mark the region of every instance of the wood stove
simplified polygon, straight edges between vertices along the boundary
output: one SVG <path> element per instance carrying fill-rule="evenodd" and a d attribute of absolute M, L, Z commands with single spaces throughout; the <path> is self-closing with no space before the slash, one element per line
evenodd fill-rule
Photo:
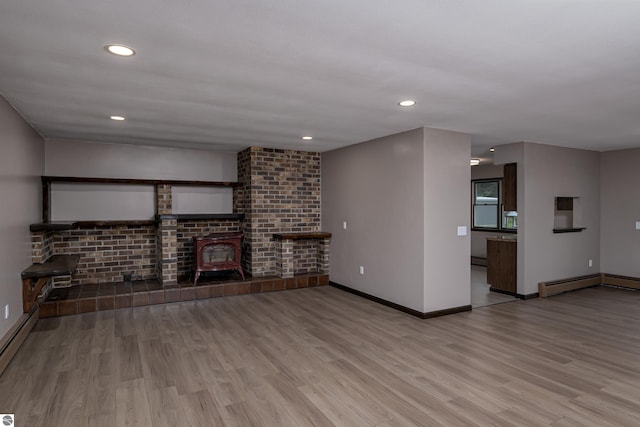
<path fill-rule="evenodd" d="M 206 236 L 193 236 L 193 256 L 194 286 L 195 286 L 202 272 L 234 270 L 238 271 L 244 281 L 244 274 L 241 265 L 241 245 L 243 236 L 243 232 L 233 232 L 229 233 L 216 233 Z"/>

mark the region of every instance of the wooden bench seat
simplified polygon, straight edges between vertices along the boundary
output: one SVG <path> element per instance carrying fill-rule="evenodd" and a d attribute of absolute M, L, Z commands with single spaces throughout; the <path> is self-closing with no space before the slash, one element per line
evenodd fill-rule
<path fill-rule="evenodd" d="M 34 264 L 22 271 L 21 275 L 23 286 L 23 311 L 26 313 L 30 312 L 33 307 L 36 303 L 42 289 L 48 282 L 51 277 L 70 275 L 74 272 L 81 256 L 77 255 L 52 255 L 45 263 Z"/>

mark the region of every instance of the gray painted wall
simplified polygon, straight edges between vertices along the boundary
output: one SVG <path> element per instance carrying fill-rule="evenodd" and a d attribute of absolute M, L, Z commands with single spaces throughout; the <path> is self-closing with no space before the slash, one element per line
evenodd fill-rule
<path fill-rule="evenodd" d="M 332 233 L 331 246 L 331 266 L 330 277 L 333 281 L 419 311 L 423 311 L 423 235 L 424 231 L 423 216 L 423 155 L 424 149 L 422 129 L 416 129 L 322 154 L 322 229 Z M 365 275 L 359 275 L 359 266 L 364 266 Z M 343 229 L 343 221 L 347 221 L 347 230 Z"/>
<path fill-rule="evenodd" d="M 235 152 L 221 152 L 146 146 L 102 143 L 49 139 L 45 145 L 45 174 L 55 176 L 70 176 L 116 178 L 193 180 L 210 181 L 237 181 L 237 156 Z"/>
<path fill-rule="evenodd" d="M 31 264 L 31 250 L 29 224 L 39 222 L 41 213 L 41 190 L 40 177 L 44 170 L 44 150 L 43 141 L 6 101 L 0 96 L 0 144 L 2 151 L 0 158 L 0 223 L 0 337 L 4 335 L 18 320 L 22 312 L 22 294 L 20 278 L 20 272 Z M 10 312 L 8 319 L 4 320 L 4 308 L 8 303 Z"/>
<path fill-rule="evenodd" d="M 456 237 L 457 225 L 469 226 L 469 172 L 470 140 L 468 135 L 440 130 L 420 128 L 322 154 L 322 229 L 333 234 L 331 245 L 331 280 L 344 285 L 422 312 L 444 309 L 469 304 L 469 236 Z M 364 266 L 365 274 L 359 275 L 359 266 Z M 347 221 L 347 230 L 343 229 L 343 221 Z"/>
<path fill-rule="evenodd" d="M 471 147 L 471 135 L 429 128 L 424 128 L 424 163 L 423 167 L 424 185 L 424 276 L 425 280 L 424 293 L 424 313 L 470 304 L 470 220 L 469 211 L 470 189 L 470 168 L 469 163 Z M 466 236 L 458 236 L 456 229 L 460 226 L 466 227 Z"/>
<path fill-rule="evenodd" d="M 602 175 L 601 198 L 601 254 L 602 258 L 601 265 L 602 272 L 635 277 L 640 277 L 640 231 L 635 229 L 635 223 L 640 220 L 640 191 L 637 186 L 640 181 L 640 149 L 632 149 L 606 152 L 601 154 L 601 171 Z"/>
<path fill-rule="evenodd" d="M 518 211 L 519 215 L 518 248 L 518 292 L 524 294 L 536 293 L 539 282 L 590 274 L 600 272 L 600 152 L 581 150 L 526 142 L 513 144 L 512 151 L 497 149 L 494 158 L 501 162 L 518 161 Z M 580 197 L 582 225 L 588 229 L 578 233 L 554 234 L 554 204 L 556 196 Z M 592 267 L 587 266 L 590 258 L 593 262 Z"/>
<path fill-rule="evenodd" d="M 61 140 L 47 140 L 45 146 L 45 174 L 55 176 L 70 176 L 116 178 L 196 180 L 203 181 L 237 181 L 237 153 L 130 145 Z M 155 212 L 154 186 L 105 185 L 68 184 L 56 184 L 52 187 L 51 218 L 58 221 L 75 220 L 136 220 L 152 218 Z M 230 213 L 233 209 L 233 197 L 231 188 L 199 187 L 174 187 L 175 213 Z"/>

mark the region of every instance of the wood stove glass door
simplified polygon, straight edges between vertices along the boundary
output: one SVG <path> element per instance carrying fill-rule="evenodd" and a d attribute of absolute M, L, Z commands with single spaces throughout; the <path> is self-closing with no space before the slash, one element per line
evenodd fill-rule
<path fill-rule="evenodd" d="M 203 266 L 211 266 L 230 263 L 235 263 L 235 249 L 233 245 L 227 244 L 214 244 L 205 246 L 201 252 L 201 262 Z"/>

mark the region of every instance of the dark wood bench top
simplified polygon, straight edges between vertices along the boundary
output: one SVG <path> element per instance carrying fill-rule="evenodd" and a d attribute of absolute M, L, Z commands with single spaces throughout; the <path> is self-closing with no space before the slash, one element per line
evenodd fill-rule
<path fill-rule="evenodd" d="M 28 279 L 57 276 L 68 275 L 73 273 L 79 261 L 80 255 L 74 254 L 76 255 L 54 255 L 45 262 L 40 264 L 33 264 L 22 272 L 21 275 L 22 279 Z"/>
<path fill-rule="evenodd" d="M 279 233 L 273 234 L 273 238 L 277 240 L 299 240 L 320 239 L 325 239 L 331 237 L 331 233 L 323 232 L 307 232 L 305 233 Z"/>

